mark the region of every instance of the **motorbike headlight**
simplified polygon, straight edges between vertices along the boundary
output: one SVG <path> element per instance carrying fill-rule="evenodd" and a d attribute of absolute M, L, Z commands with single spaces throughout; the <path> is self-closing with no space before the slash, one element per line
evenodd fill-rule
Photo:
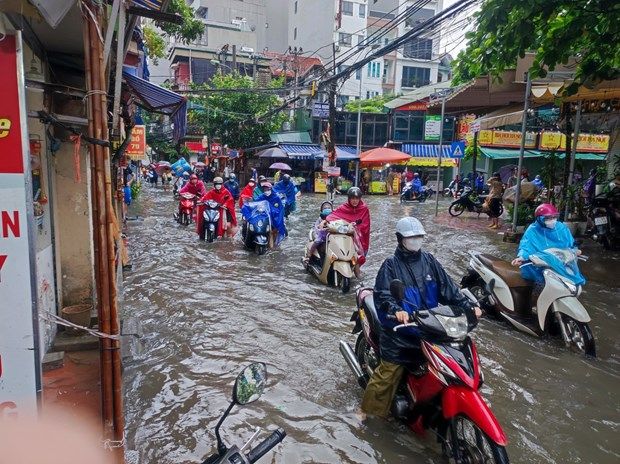
<path fill-rule="evenodd" d="M 271 228 L 272 227 L 268 224 L 267 224 L 265 229 L 266 229 L 267 232 L 269 232 Z"/>
<path fill-rule="evenodd" d="M 578 287 L 571 281 L 567 279 L 560 276 L 558 276 L 559 279 L 565 287 L 569 290 L 571 294 L 576 295 L 578 292 Z"/>
<path fill-rule="evenodd" d="M 467 334 L 468 325 L 466 316 L 462 315 L 457 317 L 449 317 L 437 314 L 434 315 L 443 327 L 447 335 L 453 338 L 457 339 L 464 338 Z"/>
<path fill-rule="evenodd" d="M 250 231 L 254 231 L 254 226 L 253 224 L 249 224 L 249 229 Z"/>
<path fill-rule="evenodd" d="M 344 234 L 348 233 L 348 226 L 344 225 L 340 225 L 337 230 L 339 234 Z"/>

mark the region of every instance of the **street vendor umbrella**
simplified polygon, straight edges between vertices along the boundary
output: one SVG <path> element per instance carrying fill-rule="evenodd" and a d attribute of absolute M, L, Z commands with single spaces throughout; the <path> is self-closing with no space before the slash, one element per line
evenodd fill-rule
<path fill-rule="evenodd" d="M 169 162 L 165 161 L 159 161 L 159 162 L 155 164 L 155 169 L 160 175 L 164 170 L 166 168 L 170 168 L 171 166 L 171 164 Z"/>
<path fill-rule="evenodd" d="M 288 158 L 288 156 L 286 152 L 280 148 L 278 147 L 271 147 L 273 148 L 268 148 L 258 153 L 258 157 L 263 158 Z"/>
<path fill-rule="evenodd" d="M 361 153 L 360 158 L 361 165 L 378 165 L 390 163 L 396 163 L 409 160 L 412 157 L 406 153 L 396 150 L 384 147 L 372 149 Z"/>
<path fill-rule="evenodd" d="M 272 169 L 281 170 L 286 170 L 290 171 L 292 169 L 291 168 L 288 164 L 281 162 L 276 162 L 278 163 L 274 163 L 268 168 Z"/>

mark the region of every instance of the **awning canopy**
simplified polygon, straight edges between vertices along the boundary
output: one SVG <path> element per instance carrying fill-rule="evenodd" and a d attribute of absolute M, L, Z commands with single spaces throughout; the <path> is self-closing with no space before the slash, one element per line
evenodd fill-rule
<path fill-rule="evenodd" d="M 519 157 L 520 151 L 516 149 L 504 149 L 484 147 L 479 147 L 482 154 L 492 159 L 518 159 Z M 576 153 L 576 159 L 580 160 L 601 161 L 605 161 L 606 155 L 591 153 Z M 534 158 L 543 157 L 550 152 L 547 152 L 536 150 L 525 150 L 524 154 L 524 158 Z M 565 153 L 555 153 L 561 159 L 565 158 Z"/>
<path fill-rule="evenodd" d="M 427 99 L 439 90 L 451 88 L 451 80 L 442 82 L 421 87 L 394 99 L 384 104 L 384 106 L 391 109 L 395 109 L 402 106 Z"/>
<path fill-rule="evenodd" d="M 258 156 L 262 158 L 286 158 L 299 160 L 322 159 L 326 153 L 318 144 L 279 144 L 278 146 L 269 148 L 259 152 Z M 360 159 L 355 147 L 345 146 L 336 146 L 337 157 L 337 161 L 347 161 Z"/>
<path fill-rule="evenodd" d="M 402 151 L 414 157 L 423 158 L 438 158 L 439 154 L 439 145 L 429 144 L 402 144 Z M 447 158 L 451 158 L 451 145 L 443 145 L 442 157 Z"/>
<path fill-rule="evenodd" d="M 346 146 L 336 146 L 337 161 L 346 161 L 359 160 L 359 155 L 357 151 L 356 147 Z M 313 153 L 313 156 L 318 159 L 323 159 L 328 153 L 324 150 Z"/>
<path fill-rule="evenodd" d="M 286 132 L 282 132 L 274 133 L 270 134 L 271 141 L 278 143 L 291 143 L 295 144 L 298 143 L 311 144 L 312 142 L 310 135 L 307 131 L 288 131 Z"/>
<path fill-rule="evenodd" d="M 520 124 L 522 122 L 523 110 L 523 105 L 519 106 L 511 106 L 493 111 L 475 120 L 470 124 L 473 126 L 479 124 L 479 129 L 484 130 L 491 129 L 508 125 Z"/>
<path fill-rule="evenodd" d="M 620 98 L 620 79 L 616 79 L 601 82 L 590 88 L 584 86 L 580 86 L 577 92 L 573 95 L 567 96 L 562 95 L 566 89 L 573 81 L 567 81 L 551 82 L 547 84 L 533 86 L 531 93 L 537 103 L 548 102 L 552 102 L 559 98 L 564 102 L 573 102 L 581 100 L 600 100 Z"/>
<path fill-rule="evenodd" d="M 173 137 L 176 142 L 185 135 L 187 123 L 187 98 L 131 74 L 123 70 L 123 76 L 127 85 L 135 99 L 135 103 L 149 111 L 167 115 L 171 117 L 173 125 Z"/>

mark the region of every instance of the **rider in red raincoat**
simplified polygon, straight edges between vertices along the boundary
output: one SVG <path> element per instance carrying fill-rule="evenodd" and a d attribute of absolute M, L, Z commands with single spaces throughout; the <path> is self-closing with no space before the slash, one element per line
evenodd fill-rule
<path fill-rule="evenodd" d="M 356 224 L 355 233 L 356 245 L 358 253 L 358 260 L 355 267 L 355 273 L 358 278 L 360 266 L 364 264 L 369 247 L 370 231 L 370 215 L 368 207 L 362 200 L 362 191 L 357 187 L 352 187 L 347 191 L 348 201 L 337 208 L 327 217 L 327 221 L 333 221 L 339 219 L 345 220 Z"/>
<path fill-rule="evenodd" d="M 254 191 L 256 184 L 255 179 L 251 178 L 248 183 L 243 189 L 240 194 L 239 201 L 239 208 L 242 208 L 244 204 L 252 200 Z"/>
<path fill-rule="evenodd" d="M 235 210 L 235 204 L 233 195 L 223 186 L 223 179 L 217 176 L 214 180 L 214 188 L 204 194 L 200 200 L 202 204 L 212 199 L 225 208 L 225 216 L 223 213 L 218 224 L 217 236 L 220 237 L 226 232 L 228 236 L 234 236 L 237 230 L 237 220 Z M 203 217 L 202 212 L 204 209 L 204 205 L 199 206 L 196 224 L 197 224 L 197 231 L 200 235 L 203 225 Z"/>

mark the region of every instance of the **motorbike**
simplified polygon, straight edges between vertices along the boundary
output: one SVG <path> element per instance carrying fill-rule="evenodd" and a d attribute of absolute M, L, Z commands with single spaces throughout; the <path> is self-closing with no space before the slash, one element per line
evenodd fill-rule
<path fill-rule="evenodd" d="M 470 251 L 469 271 L 462 279 L 461 286 L 470 290 L 480 303 L 483 309 L 505 320 L 517 329 L 534 336 L 555 335 L 560 334 L 565 344 L 590 357 L 596 357 L 595 340 L 588 324 L 591 319 L 587 311 L 578 298 L 582 292 L 582 286 L 585 281 L 579 272 L 577 264 L 577 259 L 586 260 L 586 256 L 578 256 L 574 250 L 550 248 L 532 256 L 523 266 L 533 265 L 542 268 L 545 281 L 543 290 L 534 302 L 532 296 L 533 282 L 522 278 L 519 269 L 507 262 L 491 255 Z"/>
<path fill-rule="evenodd" d="M 414 197 L 413 187 L 412 182 L 407 182 L 403 188 L 401 194 L 400 199 L 401 203 L 417 201 L 421 203 L 432 197 L 435 193 L 432 187 L 426 186 L 422 186 L 421 190 L 415 198 Z"/>
<path fill-rule="evenodd" d="M 288 218 L 291 212 L 291 204 L 289 203 L 285 194 L 280 192 L 276 192 L 276 193 L 280 199 L 282 204 L 284 207 L 284 218 Z"/>
<path fill-rule="evenodd" d="M 354 275 L 354 269 L 357 259 L 357 254 L 354 242 L 355 225 L 341 219 L 327 223 L 327 235 L 325 243 L 318 247 L 305 266 L 307 271 L 315 276 L 324 284 L 340 287 L 343 293 L 347 293 L 350 289 L 351 279 Z M 314 226 L 309 234 L 306 250 L 307 256 L 315 238 Z"/>
<path fill-rule="evenodd" d="M 592 239 L 602 244 L 605 249 L 612 249 L 620 247 L 620 188 L 615 187 L 612 183 L 612 191 L 595 196 L 590 206 L 589 217 L 593 224 L 593 227 L 590 232 Z"/>
<path fill-rule="evenodd" d="M 443 190 L 442 194 L 444 197 L 448 196 L 457 199 L 459 198 L 463 190 L 463 186 L 459 183 L 452 181 L 449 185 L 448 187 Z"/>
<path fill-rule="evenodd" d="M 234 445 L 228 447 L 223 441 L 220 434 L 220 429 L 223 423 L 235 405 L 247 405 L 259 399 L 263 392 L 267 381 L 267 371 L 264 363 L 253 363 L 243 369 L 237 377 L 233 388 L 232 401 L 216 425 L 215 432 L 217 443 L 217 451 L 203 462 L 203 464 L 252 464 L 258 461 L 286 437 L 286 433 L 283 429 L 279 428 L 273 432 L 264 440 L 255 447 L 251 447 L 252 442 L 256 439 L 260 432 L 259 428 L 241 448 Z"/>
<path fill-rule="evenodd" d="M 487 196 L 483 195 L 477 195 L 470 187 L 466 187 L 463 191 L 459 198 L 452 202 L 448 211 L 451 216 L 456 217 L 460 216 L 464 211 L 475 212 L 479 215 L 484 212 L 484 202 Z M 504 208 L 500 203 L 499 215 L 503 214 Z"/>
<path fill-rule="evenodd" d="M 193 222 L 194 211 L 196 204 L 196 195 L 189 193 L 184 193 L 179 195 L 181 196 L 180 203 L 179 212 L 175 213 L 175 218 L 179 224 L 187 226 Z"/>
<path fill-rule="evenodd" d="M 226 208 L 221 205 L 215 200 L 207 200 L 202 206 L 201 210 L 202 216 L 202 225 L 199 229 L 199 234 L 200 240 L 205 240 L 209 243 L 211 243 L 218 238 L 218 226 L 221 221 L 226 221 Z"/>
<path fill-rule="evenodd" d="M 243 206 L 243 212 L 242 237 L 244 245 L 248 250 L 254 251 L 259 255 L 265 254 L 269 246 L 272 228 L 270 212 L 270 204 L 266 201 L 260 201 L 258 202 L 250 202 Z"/>
<path fill-rule="evenodd" d="M 428 429 L 434 432 L 445 456 L 457 464 L 478 463 L 507 464 L 509 460 L 506 450 L 507 440 L 501 426 L 479 391 L 484 381 L 475 344 L 468 334 L 473 329 L 469 325 L 466 316 L 460 308 L 448 306 L 439 306 L 433 309 L 416 311 L 411 322 L 394 326 L 394 332 L 415 327 L 419 335 L 421 355 L 424 361 L 421 366 L 407 366 L 391 407 L 392 415 L 398 419 L 407 423 L 413 431 L 422 434 Z M 354 350 L 346 341 L 340 341 L 340 351 L 361 387 L 365 389 L 370 378 L 380 361 L 380 331 L 384 329 L 374 304 L 372 288 L 362 288 L 357 291 L 357 310 L 353 312 L 351 319 L 355 324 L 353 334 L 359 333 Z M 390 285 L 390 291 L 397 301 L 404 302 L 404 284 L 398 280 L 393 280 Z"/>

